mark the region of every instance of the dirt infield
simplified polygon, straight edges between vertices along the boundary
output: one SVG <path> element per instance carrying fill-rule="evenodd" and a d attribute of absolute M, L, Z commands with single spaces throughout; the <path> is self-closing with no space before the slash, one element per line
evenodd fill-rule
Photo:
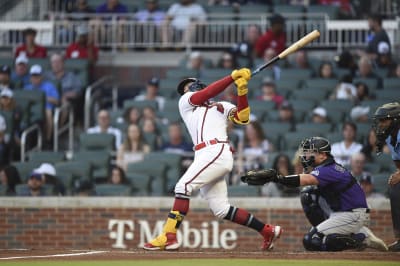
<path fill-rule="evenodd" d="M 246 252 L 238 250 L 232 251 L 217 251 L 185 249 L 173 252 L 162 251 L 152 252 L 139 249 L 134 249 L 125 251 L 115 250 L 50 250 L 46 251 L 42 250 L 0 250 L 0 261 L 5 260 L 31 259 L 46 260 L 125 260 L 138 259 L 145 260 L 195 258 L 227 258 L 278 259 L 293 259 L 297 260 L 306 259 L 325 259 L 330 260 L 337 259 L 341 259 L 385 261 L 400 261 L 400 253 L 386 252 L 378 252 L 367 250 L 356 252 L 307 252 L 303 251 L 289 252 L 276 251 L 266 252 Z"/>

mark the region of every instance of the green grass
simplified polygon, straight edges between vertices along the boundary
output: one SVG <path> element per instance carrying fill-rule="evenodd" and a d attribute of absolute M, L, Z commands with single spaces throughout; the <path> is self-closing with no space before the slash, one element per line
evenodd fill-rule
<path fill-rule="evenodd" d="M 100 261 L 88 261 L 70 260 L 66 261 L 58 260 L 38 260 L 32 261 L 32 260 L 6 261 L 1 261 L 0 265 L 5 266 L 75 266 L 143 266 L 180 266 L 178 265 L 202 266 L 206 265 L 213 266 L 241 266 L 245 265 L 266 266 L 281 266 L 285 265 L 296 266 L 315 266 L 319 265 L 328 266 L 354 266 L 396 266 L 400 264 L 394 261 L 388 262 L 388 261 L 344 260 L 291 260 L 261 259 L 193 259 L 159 260 L 135 260 L 133 256 L 132 260 L 118 260 L 108 261 L 104 260 Z"/>

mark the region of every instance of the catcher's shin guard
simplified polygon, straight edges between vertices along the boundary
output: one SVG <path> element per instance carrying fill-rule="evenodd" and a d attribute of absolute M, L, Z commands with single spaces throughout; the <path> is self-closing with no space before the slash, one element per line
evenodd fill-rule
<path fill-rule="evenodd" d="M 143 248 L 147 250 L 175 250 L 179 248 L 179 244 L 176 237 L 176 233 L 184 217 L 184 216 L 179 213 L 179 211 L 171 211 L 168 215 L 168 217 L 163 229 L 162 233 L 150 242 L 145 244 Z"/>

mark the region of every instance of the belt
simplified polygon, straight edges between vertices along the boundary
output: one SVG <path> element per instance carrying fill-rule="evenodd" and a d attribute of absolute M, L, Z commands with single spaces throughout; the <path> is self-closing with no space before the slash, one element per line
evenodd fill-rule
<path fill-rule="evenodd" d="M 221 141 L 217 139 L 213 139 L 211 140 L 202 142 L 194 146 L 193 149 L 195 151 L 197 151 L 201 149 L 206 147 L 207 146 L 214 145 L 220 143 L 229 143 L 229 141 L 228 140 L 224 141 Z"/>
<path fill-rule="evenodd" d="M 350 210 L 353 212 L 361 212 L 370 213 L 370 209 L 368 208 L 357 208 L 355 209 Z"/>

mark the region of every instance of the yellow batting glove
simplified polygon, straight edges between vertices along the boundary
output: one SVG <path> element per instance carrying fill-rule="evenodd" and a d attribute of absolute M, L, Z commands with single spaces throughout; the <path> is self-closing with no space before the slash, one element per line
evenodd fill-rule
<path fill-rule="evenodd" d="M 244 78 L 239 78 L 234 81 L 237 87 L 237 92 L 238 96 L 242 96 L 247 94 L 248 92 L 247 83 L 248 83 L 246 79 Z"/>
<path fill-rule="evenodd" d="M 246 68 L 240 68 L 242 69 L 232 71 L 231 76 L 233 80 L 236 80 L 240 78 L 243 78 L 248 81 L 251 79 L 251 73 L 250 69 Z"/>

